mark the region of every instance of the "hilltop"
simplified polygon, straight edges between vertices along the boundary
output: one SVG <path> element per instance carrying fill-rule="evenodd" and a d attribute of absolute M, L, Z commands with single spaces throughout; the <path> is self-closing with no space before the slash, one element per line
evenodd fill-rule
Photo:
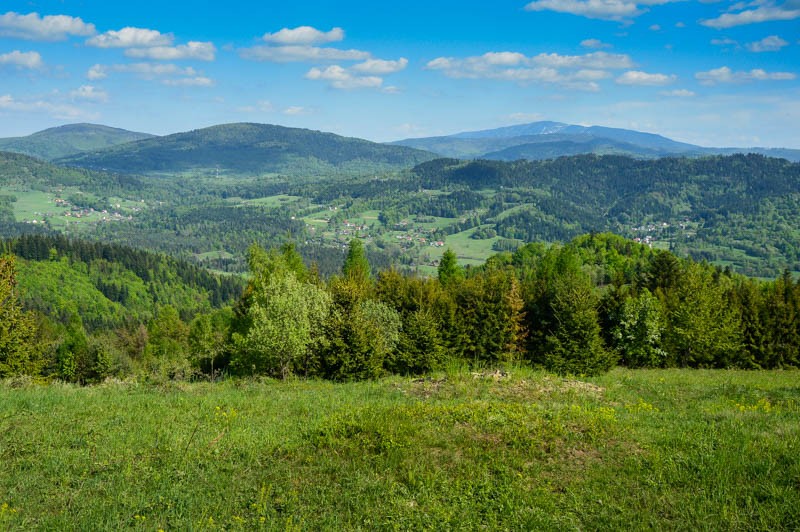
<path fill-rule="evenodd" d="M 311 130 L 256 123 L 232 123 L 154 138 L 62 158 L 58 162 L 68 165 L 126 173 L 196 173 L 201 175 L 232 174 L 255 174 L 320 175 L 328 173 L 367 174 L 371 172 L 401 169 L 435 158 L 435 154 L 407 147 L 388 145 Z"/>
<path fill-rule="evenodd" d="M 80 123 L 50 128 L 27 136 L 6 138 L 0 139 L 0 150 L 20 153 L 48 160 L 52 160 L 84 152 L 97 150 L 130 142 L 153 137 L 147 133 L 135 132 L 103 125 Z"/>

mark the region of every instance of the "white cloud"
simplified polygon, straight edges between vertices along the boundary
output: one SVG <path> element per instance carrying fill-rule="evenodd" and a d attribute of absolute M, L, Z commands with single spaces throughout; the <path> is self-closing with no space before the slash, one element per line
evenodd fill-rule
<path fill-rule="evenodd" d="M 660 25 L 656 24 L 652 24 L 654 25 L 649 26 L 649 30 L 656 32 L 661 30 L 662 29 Z"/>
<path fill-rule="evenodd" d="M 304 45 L 293 45 L 289 46 L 256 46 L 240 50 L 240 56 L 245 59 L 258 61 L 281 62 L 293 62 L 367 60 L 372 56 L 369 52 L 351 49 L 347 50 L 332 48 L 326 48 Z"/>
<path fill-rule="evenodd" d="M 190 59 L 208 61 L 212 61 L 215 59 L 216 49 L 212 42 L 205 42 L 189 41 L 187 44 L 175 46 L 157 46 L 145 48 L 130 48 L 125 51 L 125 55 L 134 58 L 138 58 L 160 60 L 181 60 Z"/>
<path fill-rule="evenodd" d="M 658 94 L 665 96 L 678 97 L 683 98 L 694 97 L 696 94 L 692 91 L 685 89 L 677 89 L 669 91 L 663 91 Z"/>
<path fill-rule="evenodd" d="M 38 52 L 21 52 L 18 50 L 14 50 L 14 51 L 0 55 L 0 65 L 11 65 L 22 68 L 33 69 L 38 69 L 44 66 L 41 56 Z"/>
<path fill-rule="evenodd" d="M 635 66 L 629 56 L 620 54 L 611 54 L 604 52 L 594 52 L 583 55 L 562 55 L 554 53 L 542 53 L 532 57 L 512 52 L 491 52 L 486 54 L 464 58 L 440 57 L 427 63 L 426 70 L 438 70 L 448 77 L 459 79 L 491 79 L 511 81 L 522 83 L 537 83 L 556 84 L 573 89 L 593 91 L 600 90 L 596 81 L 610 77 L 608 70 L 627 68 Z"/>
<path fill-rule="evenodd" d="M 734 71 L 726 66 L 703 72 L 697 72 L 694 77 L 701 82 L 701 84 L 710 86 L 720 83 L 738 83 L 754 81 L 779 80 L 793 80 L 797 78 L 796 74 L 788 72 L 767 72 L 762 69 L 753 69 L 749 71 Z"/>
<path fill-rule="evenodd" d="M 63 40 L 70 36 L 90 36 L 96 34 L 95 25 L 85 23 L 82 19 L 64 15 L 51 15 L 42 17 L 36 12 L 25 15 L 14 12 L 8 12 L 0 16 L 0 36 L 30 40 L 51 41 Z"/>
<path fill-rule="evenodd" d="M 764 39 L 746 44 L 747 49 L 753 52 L 760 52 L 777 51 L 784 47 L 789 45 L 789 43 L 776 35 L 772 35 L 764 38 Z"/>
<path fill-rule="evenodd" d="M 507 119 L 515 123 L 527 123 L 536 121 L 540 121 L 544 119 L 543 115 L 539 113 L 513 113 L 509 115 L 508 114 Z"/>
<path fill-rule="evenodd" d="M 175 64 L 147 63 L 139 63 L 104 65 L 97 64 L 91 67 L 87 73 L 87 78 L 91 80 L 105 79 L 111 73 L 125 73 L 132 74 L 141 79 L 148 80 L 159 80 L 163 85 L 176 86 L 194 86 L 201 87 L 214 85 L 214 81 L 192 67 L 181 67 Z"/>
<path fill-rule="evenodd" d="M 163 34 L 156 30 L 131 27 L 126 27 L 116 31 L 112 30 L 93 37 L 87 40 L 86 44 L 90 46 L 102 48 L 122 48 L 141 47 L 168 46 L 172 44 L 174 38 L 172 34 Z"/>
<path fill-rule="evenodd" d="M 145 79 L 152 79 L 156 77 L 174 75 L 192 77 L 198 74 L 194 68 L 190 67 L 180 67 L 174 64 L 135 63 L 129 64 L 118 64 L 110 66 L 110 69 L 115 72 L 121 72 L 137 74 Z"/>
<path fill-rule="evenodd" d="M 237 112 L 254 113 L 259 112 L 263 113 L 267 113 L 272 112 L 274 108 L 271 102 L 267 100 L 260 100 L 254 105 L 250 105 L 236 108 Z"/>
<path fill-rule="evenodd" d="M 616 84 L 643 86 L 661 86 L 669 84 L 676 80 L 676 76 L 657 73 L 653 74 L 640 71 L 628 71 L 620 75 L 616 80 Z"/>
<path fill-rule="evenodd" d="M 105 65 L 95 64 L 87 71 L 87 78 L 90 80 L 94 80 L 103 79 L 107 77 L 108 73 L 108 69 Z"/>
<path fill-rule="evenodd" d="M 97 116 L 93 114 L 85 112 L 79 108 L 69 105 L 41 100 L 30 100 L 20 101 L 8 94 L 4 95 L 0 95 L 0 111 L 31 113 L 42 113 L 58 119 L 73 120 L 83 118 L 93 118 Z"/>
<path fill-rule="evenodd" d="M 735 26 L 774 21 L 781 21 L 792 20 L 800 18 L 800 9 L 796 9 L 792 7 L 787 7 L 788 2 L 780 6 L 770 5 L 759 5 L 754 9 L 745 10 L 738 13 L 725 13 L 714 19 L 700 21 L 700 23 L 705 26 L 717 29 L 729 28 Z M 752 7 L 752 4 L 744 5 L 741 4 L 734 7 L 741 9 L 745 7 Z"/>
<path fill-rule="evenodd" d="M 104 103 L 108 101 L 108 93 L 91 85 L 84 85 L 70 92 L 70 97 L 76 100 L 83 100 L 101 103 Z"/>
<path fill-rule="evenodd" d="M 577 15 L 592 19 L 619 21 L 627 21 L 648 11 L 640 6 L 645 5 L 658 5 L 668 3 L 673 0 L 546 0 L 536 0 L 524 6 L 526 11 L 552 11 Z"/>
<path fill-rule="evenodd" d="M 203 76 L 197 76 L 195 77 L 171 79 L 166 79 L 161 81 L 162 84 L 170 86 L 182 86 L 205 87 L 209 87 L 214 85 L 214 81 L 210 78 Z"/>
<path fill-rule="evenodd" d="M 719 46 L 730 46 L 739 47 L 739 43 L 735 40 L 725 37 L 723 38 L 713 39 L 710 41 L 712 45 Z"/>
<path fill-rule="evenodd" d="M 369 59 L 362 63 L 357 64 L 352 67 L 352 70 L 365 74 L 385 75 L 401 71 L 405 69 L 408 63 L 407 58 L 400 58 L 399 60 L 395 61 L 376 59 Z"/>
<path fill-rule="evenodd" d="M 277 32 L 264 34 L 262 38 L 266 42 L 284 45 L 307 45 L 329 43 L 343 41 L 345 34 L 342 28 L 336 27 L 327 32 L 321 31 L 309 26 L 301 26 L 293 29 L 284 28 Z"/>
<path fill-rule="evenodd" d="M 354 74 L 349 70 L 338 65 L 332 65 L 324 69 L 314 67 L 305 74 L 306 79 L 328 81 L 331 87 L 345 90 L 361 88 L 378 88 L 382 85 L 383 81 L 382 77 L 372 76 L 361 76 Z"/>
<path fill-rule="evenodd" d="M 634 66 L 633 62 L 629 56 L 624 54 L 612 54 L 605 52 L 593 52 L 588 54 L 574 56 L 552 53 L 548 54 L 542 53 L 530 58 L 532 63 L 562 68 L 577 68 L 584 67 L 588 68 L 617 69 L 630 68 Z"/>
<path fill-rule="evenodd" d="M 310 114 L 311 110 L 305 107 L 299 106 L 292 106 L 285 108 L 282 112 L 283 114 L 291 116 L 295 116 L 299 115 Z"/>
<path fill-rule="evenodd" d="M 593 39 L 586 39 L 580 42 L 583 47 L 595 49 L 612 48 L 613 45 L 602 42 L 601 40 L 592 38 Z"/>

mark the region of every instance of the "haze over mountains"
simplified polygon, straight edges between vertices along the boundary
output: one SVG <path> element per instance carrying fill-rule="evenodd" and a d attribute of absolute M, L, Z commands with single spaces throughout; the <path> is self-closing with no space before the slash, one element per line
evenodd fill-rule
<path fill-rule="evenodd" d="M 754 153 L 800 161 L 800 150 L 776 148 L 709 148 L 675 141 L 660 135 L 624 129 L 595 126 L 581 126 L 549 121 L 543 121 L 494 129 L 466 132 L 445 136 L 407 139 L 394 142 L 393 144 L 423 149 L 448 157 L 473 159 L 514 160 L 524 159 L 537 160 L 589 153 L 626 155 L 639 158 L 654 158 L 668 156 L 696 156 L 741 153 Z"/>
<path fill-rule="evenodd" d="M 436 137 L 407 139 L 385 144 L 318 131 L 265 124 L 247 123 L 224 124 L 165 136 L 157 136 L 94 124 L 75 124 L 52 128 L 24 137 L 0 139 L 0 150 L 22 153 L 66 165 L 124 173 L 155 174 L 182 173 L 219 174 L 250 174 L 321 175 L 329 173 L 365 174 L 402 169 L 439 157 L 509 161 L 554 159 L 558 157 L 585 154 L 615 154 L 647 159 L 669 156 L 693 157 L 739 153 L 756 153 L 800 162 L 800 150 L 776 148 L 709 148 L 676 141 L 660 135 L 618 128 L 572 125 L 548 120 L 526 124 Z"/>

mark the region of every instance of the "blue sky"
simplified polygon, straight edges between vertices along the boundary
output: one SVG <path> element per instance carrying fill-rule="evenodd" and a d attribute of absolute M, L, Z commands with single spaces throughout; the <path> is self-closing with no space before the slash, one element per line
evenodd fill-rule
<path fill-rule="evenodd" d="M 541 120 L 637 129 L 707 146 L 800 146 L 800 0 L 713 1 L 625 0 L 418 1 L 394 2 L 225 2 L 23 1 L 5 0 L 0 8 L 0 137 L 23 135 L 65 123 L 90 122 L 163 135 L 221 123 L 247 121 L 311 128 L 380 141 L 445 134 Z"/>

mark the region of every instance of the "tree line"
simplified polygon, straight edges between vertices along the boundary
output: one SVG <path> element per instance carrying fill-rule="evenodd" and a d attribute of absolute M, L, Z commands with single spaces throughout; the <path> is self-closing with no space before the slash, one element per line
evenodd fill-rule
<path fill-rule="evenodd" d="M 235 304 L 198 313 L 186 320 L 175 306 L 160 305 L 148 322 L 86 335 L 77 318 L 64 324 L 56 341 L 45 319 L 22 309 L 14 278 L 14 258 L 2 258 L 0 301 L 4 318 L 0 334 L 0 376 L 27 373 L 88 383 L 108 376 L 137 374 L 155 378 L 209 378 L 224 374 L 285 378 L 291 375 L 339 380 L 378 378 L 388 374 L 419 375 L 442 367 L 451 359 L 478 366 L 518 363 L 527 364 L 563 374 L 587 375 L 602 372 L 618 364 L 629 367 L 784 368 L 800 366 L 800 286 L 788 271 L 771 282 L 752 279 L 609 234 L 589 234 L 562 245 L 528 244 L 513 252 L 498 253 L 480 267 L 462 268 L 451 250 L 444 252 L 435 278 L 404 274 L 392 268 L 372 271 L 362 241 L 352 239 L 340 273 L 324 280 L 316 268 L 307 266 L 291 241 L 269 251 L 254 244 L 248 252 L 249 280 Z"/>

